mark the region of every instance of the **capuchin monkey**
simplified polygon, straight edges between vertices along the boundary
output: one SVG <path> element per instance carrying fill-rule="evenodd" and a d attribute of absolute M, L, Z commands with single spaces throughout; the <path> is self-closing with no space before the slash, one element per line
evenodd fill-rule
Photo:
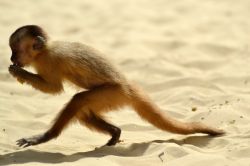
<path fill-rule="evenodd" d="M 63 129 L 72 122 L 77 121 L 91 129 L 105 134 L 109 134 L 111 138 L 106 145 L 114 145 L 119 142 L 121 131 L 122 130 L 104 119 L 103 114 L 109 111 L 117 109 L 124 106 L 131 106 L 139 116 L 161 130 L 168 131 L 173 133 L 182 134 L 204 133 L 215 136 L 225 133 L 221 130 L 210 127 L 198 122 L 185 123 L 174 119 L 162 113 L 158 107 L 152 101 L 142 90 L 133 83 L 129 82 L 110 62 L 106 60 L 102 54 L 96 50 L 86 45 L 76 42 L 50 41 L 47 35 L 43 29 L 36 25 L 27 25 L 19 28 L 10 36 L 9 44 L 12 51 L 11 60 L 13 64 L 9 66 L 9 73 L 21 83 L 25 83 L 44 93 L 57 94 L 63 91 L 63 82 L 67 80 L 83 90 L 79 93 L 75 94 L 67 104 L 61 111 L 50 128 L 45 133 L 31 137 L 18 140 L 17 145 L 21 147 L 27 147 L 33 145 L 37 145 L 48 141 L 59 136 Z M 36 70 L 36 74 L 22 69 L 26 66 L 31 66 Z"/>

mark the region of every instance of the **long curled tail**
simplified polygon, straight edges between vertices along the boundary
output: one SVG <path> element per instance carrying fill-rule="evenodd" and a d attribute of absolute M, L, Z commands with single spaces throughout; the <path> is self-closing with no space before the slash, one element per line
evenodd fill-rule
<path fill-rule="evenodd" d="M 162 113 L 159 108 L 155 105 L 153 103 L 140 89 L 133 87 L 132 92 L 132 99 L 131 97 L 132 106 L 142 119 L 146 120 L 147 121 L 156 127 L 162 130 L 172 132 L 172 133 L 183 134 L 204 133 L 215 136 L 224 134 L 225 133 L 221 130 L 213 128 L 199 122 L 195 122 L 187 123 L 179 121 L 168 116 Z"/>

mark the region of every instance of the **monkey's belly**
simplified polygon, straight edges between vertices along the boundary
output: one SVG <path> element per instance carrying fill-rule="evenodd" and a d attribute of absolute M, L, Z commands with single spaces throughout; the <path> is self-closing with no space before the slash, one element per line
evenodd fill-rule
<path fill-rule="evenodd" d="M 79 77 L 81 78 L 77 77 L 71 77 L 67 79 L 67 81 L 77 86 L 78 87 L 85 89 L 94 89 L 92 88 L 97 87 L 102 85 L 106 82 L 96 79 L 93 78 L 89 79 L 85 77 Z"/>

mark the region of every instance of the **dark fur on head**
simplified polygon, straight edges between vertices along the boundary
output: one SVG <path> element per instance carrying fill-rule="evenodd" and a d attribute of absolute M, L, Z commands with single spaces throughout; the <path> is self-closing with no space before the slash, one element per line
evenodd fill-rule
<path fill-rule="evenodd" d="M 9 42 L 10 46 L 14 44 L 16 44 L 23 38 L 21 37 L 26 37 L 28 36 L 33 37 L 35 38 L 39 36 L 43 38 L 46 42 L 48 40 L 48 36 L 47 35 L 43 30 L 42 28 L 36 25 L 26 25 L 24 26 L 23 26 L 19 28 L 13 33 L 12 34 L 10 37 Z"/>

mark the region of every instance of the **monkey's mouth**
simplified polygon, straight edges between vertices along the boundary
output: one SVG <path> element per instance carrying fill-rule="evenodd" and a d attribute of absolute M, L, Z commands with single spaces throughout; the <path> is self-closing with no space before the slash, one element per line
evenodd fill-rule
<path fill-rule="evenodd" d="M 18 62 L 14 62 L 13 65 L 18 67 L 22 67 L 21 68 L 25 66 L 23 65 L 22 64 Z"/>

